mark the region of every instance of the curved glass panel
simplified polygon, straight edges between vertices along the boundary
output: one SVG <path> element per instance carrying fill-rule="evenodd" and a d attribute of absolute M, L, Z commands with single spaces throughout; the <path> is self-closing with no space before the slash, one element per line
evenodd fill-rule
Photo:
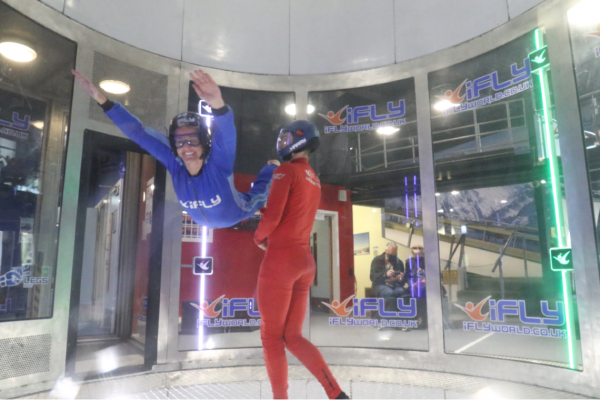
<path fill-rule="evenodd" d="M 600 31 L 599 27 L 600 21 L 600 4 L 596 1 L 583 1 L 568 11 L 571 44 L 579 102 L 579 106 L 586 149 L 586 158 L 591 189 L 591 196 L 593 200 L 597 244 L 600 249 L 600 146 L 600 116 L 598 115 L 600 107 Z"/>
<path fill-rule="evenodd" d="M 318 269 L 311 292 L 310 313 L 310 341 L 320 346 L 362 347 L 428 350 L 426 295 L 420 191 L 415 91 L 414 80 L 410 79 L 359 88 L 309 93 L 309 105 L 316 110 L 308 117 L 316 123 L 322 133 L 321 146 L 314 161 L 321 180 L 338 192 L 343 205 L 338 209 L 323 210 L 320 220 L 315 221 L 311 242 Z M 339 247 L 330 245 L 339 241 Z"/>
<path fill-rule="evenodd" d="M 0 248 L 0 321 L 45 318 L 51 317 L 53 310 L 54 286 L 63 171 L 63 162 L 66 145 L 73 81 L 70 71 L 75 66 L 76 44 L 58 35 L 14 11 L 0 2 L 0 43 L 4 43 L 0 49 L 0 155 L 0 236 L 2 244 Z M 8 39 L 19 42 L 20 46 L 6 45 Z"/>
<path fill-rule="evenodd" d="M 515 359 L 577 369 L 582 369 L 572 269 L 569 232 L 561 173 L 561 160 L 551 81 L 551 59 L 544 41 L 543 29 L 539 29 L 478 57 L 429 74 L 440 257 L 440 270 L 444 287 L 443 307 L 445 348 L 446 352 Z"/>

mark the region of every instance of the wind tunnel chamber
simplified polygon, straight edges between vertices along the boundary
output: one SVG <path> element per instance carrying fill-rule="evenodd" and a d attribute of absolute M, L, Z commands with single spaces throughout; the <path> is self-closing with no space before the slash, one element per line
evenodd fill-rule
<path fill-rule="evenodd" d="M 233 185 L 241 192 L 249 191 L 258 172 L 276 155 L 275 144 L 280 127 L 298 118 L 313 121 L 321 131 L 321 146 L 309 161 L 320 179 L 322 195 L 309 240 L 316 266 L 303 333 L 337 370 L 416 369 L 511 381 L 592 395 L 599 393 L 594 360 L 598 255 L 599 209 L 597 152 L 600 123 L 598 116 L 598 9 L 594 1 L 546 0 L 537 8 L 461 45 L 393 65 L 349 72 L 281 76 L 203 66 L 220 85 L 224 99 L 234 112 L 237 140 Z M 61 16 L 66 28 L 58 26 L 50 9 L 32 16 L 73 40 L 56 41 L 53 75 L 38 93 L 27 77 L 0 57 L 0 190 L 5 212 L 1 212 L 0 329 L 0 347 L 22 343 L 39 365 L 5 351 L 20 367 L 18 376 L 3 378 L 10 368 L 0 367 L 0 392 L 22 394 L 34 385 L 62 384 L 64 375 L 92 386 L 98 381 L 136 373 L 176 387 L 179 377 L 221 369 L 262 368 L 261 317 L 255 295 L 263 252 L 252 242 L 260 215 L 223 230 L 196 225 L 176 196 L 166 171 L 113 127 L 98 106 L 72 87 L 69 69 L 75 66 L 94 80 L 114 78 L 129 82 L 131 93 L 114 97 L 147 124 L 162 131 L 170 116 L 186 110 L 207 113 L 187 77 L 198 65 L 148 52 L 110 38 Z M 1 0 L 25 11 L 45 5 Z M 0 19 L 19 13 L 0 4 Z M 269 382 L 264 376 L 258 384 L 261 396 Z M 42 37 L 49 29 L 30 28 Z M 586 217 L 596 232 L 587 230 Z"/>

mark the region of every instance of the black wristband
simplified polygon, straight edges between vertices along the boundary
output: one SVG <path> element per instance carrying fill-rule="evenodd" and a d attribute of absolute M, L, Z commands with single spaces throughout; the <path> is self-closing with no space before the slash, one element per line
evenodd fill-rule
<path fill-rule="evenodd" d="M 103 104 L 98 103 L 101 108 L 102 108 L 104 112 L 111 110 L 114 105 L 114 102 L 110 100 L 105 101 L 107 102 L 101 103 Z"/>
<path fill-rule="evenodd" d="M 212 114 L 215 116 L 220 116 L 224 115 L 229 111 L 229 107 L 226 105 L 225 105 L 222 107 L 217 109 L 213 108 L 212 109 Z"/>

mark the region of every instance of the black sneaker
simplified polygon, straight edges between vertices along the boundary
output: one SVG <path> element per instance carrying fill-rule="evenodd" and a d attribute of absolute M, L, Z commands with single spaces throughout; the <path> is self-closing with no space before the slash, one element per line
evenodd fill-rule
<path fill-rule="evenodd" d="M 350 399 L 346 393 L 342 391 L 336 398 L 337 399 Z"/>

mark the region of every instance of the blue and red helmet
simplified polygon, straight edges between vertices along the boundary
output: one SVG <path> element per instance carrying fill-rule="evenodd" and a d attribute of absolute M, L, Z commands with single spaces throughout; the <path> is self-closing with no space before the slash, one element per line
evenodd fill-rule
<path fill-rule="evenodd" d="M 210 153 L 211 145 L 211 131 L 206 119 L 197 113 L 191 112 L 185 112 L 177 115 L 173 118 L 169 127 L 169 142 L 174 155 L 177 156 L 177 149 L 175 141 L 176 129 L 182 127 L 191 127 L 195 128 L 195 132 L 185 135 L 197 135 L 199 142 L 203 149 L 201 158 L 206 159 Z"/>
<path fill-rule="evenodd" d="M 319 137 L 320 135 L 317 126 L 312 122 L 305 120 L 297 120 L 288 124 L 281 129 L 277 142 L 277 154 L 285 161 L 290 161 L 292 153 L 295 153 L 307 150 L 312 153 L 319 147 L 320 141 Z"/>

